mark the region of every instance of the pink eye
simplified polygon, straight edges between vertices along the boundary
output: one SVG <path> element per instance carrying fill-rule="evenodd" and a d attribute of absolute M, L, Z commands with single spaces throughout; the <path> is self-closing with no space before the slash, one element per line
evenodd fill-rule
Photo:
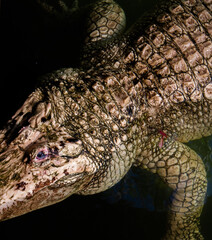
<path fill-rule="evenodd" d="M 37 154 L 35 158 L 38 162 L 41 161 L 41 162 L 47 159 L 49 155 L 49 153 L 48 149 L 41 149 Z"/>

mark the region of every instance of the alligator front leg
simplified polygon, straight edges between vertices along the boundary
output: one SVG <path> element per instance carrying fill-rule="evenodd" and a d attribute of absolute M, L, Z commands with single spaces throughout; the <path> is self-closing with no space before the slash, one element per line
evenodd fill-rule
<path fill-rule="evenodd" d="M 87 37 L 85 39 L 85 43 L 88 44 L 93 43 L 99 41 L 106 41 L 113 39 L 119 35 L 123 32 L 125 28 L 126 22 L 125 14 L 123 10 L 117 3 L 112 0 L 101 0 L 96 2 L 96 3 L 91 5 L 89 14 L 88 14 L 86 26 Z"/>
<path fill-rule="evenodd" d="M 203 238 L 199 231 L 199 218 L 203 207 L 207 186 L 206 171 L 203 163 L 200 157 L 191 149 L 187 146 L 179 142 L 175 141 L 169 143 L 165 143 L 163 147 L 159 150 L 158 143 L 159 139 L 157 139 L 152 147 L 152 141 L 145 150 L 139 160 L 141 167 L 146 168 L 152 172 L 156 173 L 173 189 L 173 193 L 171 197 L 171 201 L 168 213 L 168 220 L 167 233 L 163 240 L 167 240 L 178 239 L 176 240 L 194 239 L 199 240 Z"/>

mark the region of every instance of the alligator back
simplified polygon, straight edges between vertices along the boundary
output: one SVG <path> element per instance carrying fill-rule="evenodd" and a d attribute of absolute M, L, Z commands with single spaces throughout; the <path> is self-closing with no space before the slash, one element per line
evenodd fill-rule
<path fill-rule="evenodd" d="M 147 122 L 152 127 L 166 129 L 178 132 L 179 140 L 183 141 L 187 141 L 211 134 L 211 118 L 212 82 L 211 78 L 212 58 L 212 0 L 206 0 L 200 1 L 196 0 L 187 0 L 183 1 L 170 1 L 167 3 L 159 5 L 161 9 L 158 9 L 153 13 L 145 15 L 127 34 L 128 49 L 123 57 L 123 61 L 128 72 L 135 85 L 136 90 L 141 96 L 139 104 L 141 108 L 142 115 L 146 114 Z"/>

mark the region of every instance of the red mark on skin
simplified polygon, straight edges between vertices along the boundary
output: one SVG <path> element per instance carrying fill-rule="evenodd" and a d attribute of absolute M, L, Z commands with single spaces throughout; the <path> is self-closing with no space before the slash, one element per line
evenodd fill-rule
<path fill-rule="evenodd" d="M 159 144 L 159 148 L 162 148 L 164 143 L 164 139 L 167 138 L 167 134 L 165 133 L 161 130 L 159 130 L 160 135 L 161 133 L 162 138 L 160 140 Z"/>

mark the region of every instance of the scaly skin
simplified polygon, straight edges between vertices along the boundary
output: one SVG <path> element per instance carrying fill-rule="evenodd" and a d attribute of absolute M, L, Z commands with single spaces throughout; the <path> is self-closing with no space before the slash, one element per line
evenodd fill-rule
<path fill-rule="evenodd" d="M 85 43 L 85 49 L 80 68 L 76 69 L 69 68 L 56 71 L 41 78 L 38 86 L 1 132 L 0 177 L 0 219 L 5 220 L 60 201 L 72 194 L 92 194 L 106 190 L 115 184 L 125 175 L 132 165 L 144 168 L 159 175 L 173 191 L 168 214 L 167 232 L 163 239 L 203 239 L 198 227 L 207 187 L 205 167 L 200 157 L 183 143 L 212 134 L 212 84 L 211 77 L 212 55 L 212 0 L 196 0 L 174 1 L 160 5 L 153 14 L 147 15 L 128 32 L 117 39 L 117 34 L 123 30 L 124 22 L 123 12 L 113 1 L 105 0 L 94 6 L 97 22 L 95 26 L 90 25 Z M 91 12 L 88 23 L 94 21 L 95 15 Z M 109 23 L 105 25 L 105 17 Z"/>

